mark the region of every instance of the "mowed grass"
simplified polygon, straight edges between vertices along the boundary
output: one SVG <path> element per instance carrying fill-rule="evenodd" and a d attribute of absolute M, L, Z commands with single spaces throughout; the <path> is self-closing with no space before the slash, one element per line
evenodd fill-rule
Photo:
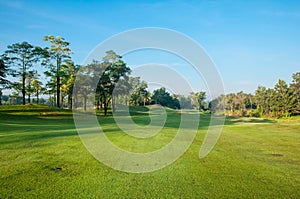
<path fill-rule="evenodd" d="M 126 173 L 114 170 L 97 161 L 85 148 L 78 135 L 74 125 L 71 111 L 56 109 L 45 106 L 30 105 L 32 106 L 0 106 L 0 198 L 171 198 L 300 198 L 300 118 L 294 118 L 290 120 L 277 120 L 250 118 L 239 118 L 231 117 L 227 118 L 221 137 L 213 150 L 206 158 L 199 159 L 198 154 L 209 124 L 210 115 L 201 115 L 199 130 L 193 143 L 186 153 L 171 165 L 154 172 L 139 174 Z M 99 115 L 99 121 L 104 131 L 115 144 L 129 151 L 142 152 L 156 150 L 170 142 L 176 133 L 179 125 L 180 115 L 177 111 L 167 110 L 168 118 L 164 129 L 149 141 L 141 139 L 134 139 L 121 132 L 111 116 L 105 117 Z M 134 108 L 132 114 L 134 121 L 141 125 L 147 125 L 150 121 L 145 108 Z"/>

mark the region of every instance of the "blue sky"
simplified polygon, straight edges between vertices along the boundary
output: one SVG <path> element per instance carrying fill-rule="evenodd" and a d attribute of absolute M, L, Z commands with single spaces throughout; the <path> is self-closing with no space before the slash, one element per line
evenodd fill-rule
<path fill-rule="evenodd" d="M 131 29 L 146 27 L 159 27 L 173 29 L 189 36 L 199 43 L 206 51 L 216 64 L 223 79 L 226 92 L 237 92 L 241 90 L 252 92 L 260 85 L 271 87 L 280 79 L 290 82 L 292 74 L 300 71 L 300 1 L 278 1 L 274 0 L 266 1 L 175 1 L 81 1 L 30 1 L 0 0 L 0 23 L 1 27 L 0 38 L 0 53 L 4 52 L 7 45 L 18 42 L 27 41 L 35 45 L 45 46 L 43 35 L 60 35 L 70 42 L 73 53 L 73 59 L 76 63 L 81 64 L 90 51 L 101 42 L 115 34 Z M 135 56 L 123 57 L 130 67 L 148 62 L 157 62 L 167 64 L 176 64 L 178 59 L 162 55 L 142 53 Z"/>

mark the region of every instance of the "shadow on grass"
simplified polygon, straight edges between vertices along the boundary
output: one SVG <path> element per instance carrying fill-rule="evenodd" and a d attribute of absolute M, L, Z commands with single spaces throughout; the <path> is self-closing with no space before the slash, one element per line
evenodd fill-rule
<path fill-rule="evenodd" d="M 275 120 L 264 118 L 259 118 L 245 117 L 231 116 L 227 116 L 225 122 L 224 126 L 225 125 L 230 125 L 246 123 L 255 124 L 264 124 L 273 123 L 277 123 L 277 121 Z"/>
<path fill-rule="evenodd" d="M 46 106 L 31 106 L 30 107 L 14 106 L 2 108 L 0 110 L 0 126 L 1 130 L 0 135 L 0 143 L 6 144 L 18 142 L 29 142 L 58 137 L 76 136 L 77 132 L 74 124 L 72 112 L 71 110 L 53 108 Z M 134 122 L 142 127 L 144 125 L 148 125 L 150 120 L 148 107 L 132 107 L 130 110 L 130 114 Z M 255 124 L 260 124 L 277 123 L 273 120 L 264 118 L 257 118 L 235 117 L 231 116 L 226 118 L 224 125 L 232 125 L 248 123 Z M 193 112 L 176 110 L 166 109 L 168 116 L 164 127 L 169 128 L 180 128 L 181 114 L 198 114 L 198 112 Z M 112 115 L 107 116 L 98 116 L 98 120 L 105 133 L 123 133 L 118 127 Z M 210 125 L 211 115 L 207 113 L 200 113 L 199 128 L 208 128 Z M 221 121 L 223 117 L 219 117 Z M 218 117 L 214 118 L 218 120 Z"/>

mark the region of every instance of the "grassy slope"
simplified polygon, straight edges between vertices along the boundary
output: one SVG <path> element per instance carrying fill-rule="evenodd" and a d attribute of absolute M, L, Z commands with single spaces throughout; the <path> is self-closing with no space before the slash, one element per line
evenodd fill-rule
<path fill-rule="evenodd" d="M 0 198 L 27 198 L 31 197 L 52 198 L 92 198 L 96 197 L 107 198 L 173 197 L 234 198 L 299 198 L 300 182 L 300 132 L 300 119 L 279 121 L 228 117 L 221 137 L 215 148 L 206 158 L 199 160 L 198 153 L 206 131 L 209 119 L 207 115 L 202 116 L 199 132 L 191 147 L 181 158 L 171 165 L 156 172 L 141 174 L 129 174 L 113 170 L 94 159 L 86 150 L 80 140 L 74 127 L 71 111 L 53 109 L 42 106 L 16 106 L 12 107 L 0 107 Z M 111 117 L 100 118 L 100 122 L 108 132 L 110 139 L 128 150 L 136 151 L 143 150 L 149 151 L 159 148 L 171 140 L 176 131 L 180 115 L 169 110 L 166 127 L 161 133 L 149 142 L 137 142 L 119 132 Z M 150 121 L 146 116 L 138 113 L 134 116 L 135 121 L 141 124 L 146 124 Z M 283 156 L 275 156 L 271 154 L 280 154 Z"/>

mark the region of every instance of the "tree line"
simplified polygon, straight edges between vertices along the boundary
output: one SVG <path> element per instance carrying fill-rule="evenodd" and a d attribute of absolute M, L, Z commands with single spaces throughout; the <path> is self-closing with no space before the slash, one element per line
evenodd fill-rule
<path fill-rule="evenodd" d="M 215 112 L 219 109 L 225 109 L 227 115 L 234 116 L 244 116 L 267 117 L 275 117 L 273 118 L 287 117 L 300 114 L 300 71 L 292 75 L 292 82 L 289 84 L 284 81 L 279 79 L 273 88 L 267 88 L 263 86 L 260 86 L 256 89 L 254 94 L 248 94 L 241 91 L 237 93 L 233 93 L 222 95 L 215 99 L 210 102 L 211 111 Z"/>
<path fill-rule="evenodd" d="M 107 51 L 105 56 L 100 60 L 95 60 L 87 66 L 76 65 L 71 59 L 72 52 L 67 41 L 63 37 L 50 35 L 44 37 L 44 41 L 49 45 L 44 48 L 39 46 L 35 46 L 25 41 L 21 43 L 17 43 L 7 46 L 7 50 L 1 55 L 0 64 L 0 105 L 3 99 L 8 102 L 8 96 L 2 96 L 2 89 L 9 89 L 13 91 L 11 97 L 16 97 L 16 104 L 20 98 L 23 105 L 32 103 L 33 95 L 35 98 L 34 103 L 46 102 L 40 99 L 40 95 L 49 95 L 48 101 L 58 107 L 78 108 L 82 107 L 85 111 L 87 106 L 87 101 L 91 94 L 95 93 L 95 105 L 96 109 L 103 109 L 106 116 L 109 108 L 114 112 L 115 108 L 116 100 L 127 105 L 137 105 L 160 104 L 174 109 L 185 108 L 200 108 L 204 109 L 205 92 L 193 93 L 188 97 L 177 95 L 172 95 L 163 88 L 155 89 L 153 93 L 149 92 L 147 83 L 139 78 L 130 76 L 131 70 L 122 59 L 122 57 L 111 50 Z M 39 68 L 46 68 L 45 74 L 40 74 Z M 93 89 L 90 85 L 96 85 Z M 46 78 L 48 81 L 41 81 Z M 75 78 L 78 83 L 75 85 Z M 10 79 L 18 79 L 13 81 Z M 201 105 L 198 105 L 199 101 Z"/>
<path fill-rule="evenodd" d="M 226 110 L 226 115 L 249 116 L 286 117 L 300 113 L 300 72 L 293 74 L 291 84 L 287 84 L 285 81 L 281 80 L 272 88 L 268 88 L 261 86 L 258 87 L 254 94 L 248 94 L 243 92 L 233 93 L 222 95 L 217 98 L 210 101 L 206 100 L 206 92 L 202 91 L 198 92 L 193 92 L 188 96 L 171 94 L 164 88 L 155 89 L 152 93 L 148 90 L 147 82 L 141 80 L 140 77 L 134 77 L 130 76 L 131 70 L 123 60 L 121 56 L 117 54 L 112 50 L 107 51 L 105 56 L 100 60 L 95 60 L 86 66 L 76 65 L 71 59 L 72 52 L 67 41 L 63 37 L 50 35 L 44 37 L 44 41 L 49 45 L 44 48 L 33 45 L 27 42 L 17 43 L 7 46 L 7 50 L 1 55 L 0 64 L 0 104 L 2 104 L 2 98 L 7 101 L 7 97 L 2 96 L 2 89 L 11 89 L 13 92 L 12 96 L 19 99 L 23 105 L 27 103 L 33 103 L 32 97 L 35 96 L 34 103 L 44 103 L 45 99 L 40 99 L 40 95 L 48 95 L 48 101 L 57 107 L 80 108 L 87 109 L 87 103 L 92 96 L 94 103 L 92 106 L 98 109 L 103 109 L 105 116 L 110 108 L 113 113 L 116 108 L 116 104 L 143 106 L 151 104 L 158 104 L 175 109 L 194 109 L 216 113 L 222 110 Z M 39 74 L 38 67 L 47 69 L 43 74 Z M 48 81 L 41 81 L 46 78 Z M 11 81 L 13 78 L 18 80 Z M 77 82 L 75 85 L 75 78 Z"/>

